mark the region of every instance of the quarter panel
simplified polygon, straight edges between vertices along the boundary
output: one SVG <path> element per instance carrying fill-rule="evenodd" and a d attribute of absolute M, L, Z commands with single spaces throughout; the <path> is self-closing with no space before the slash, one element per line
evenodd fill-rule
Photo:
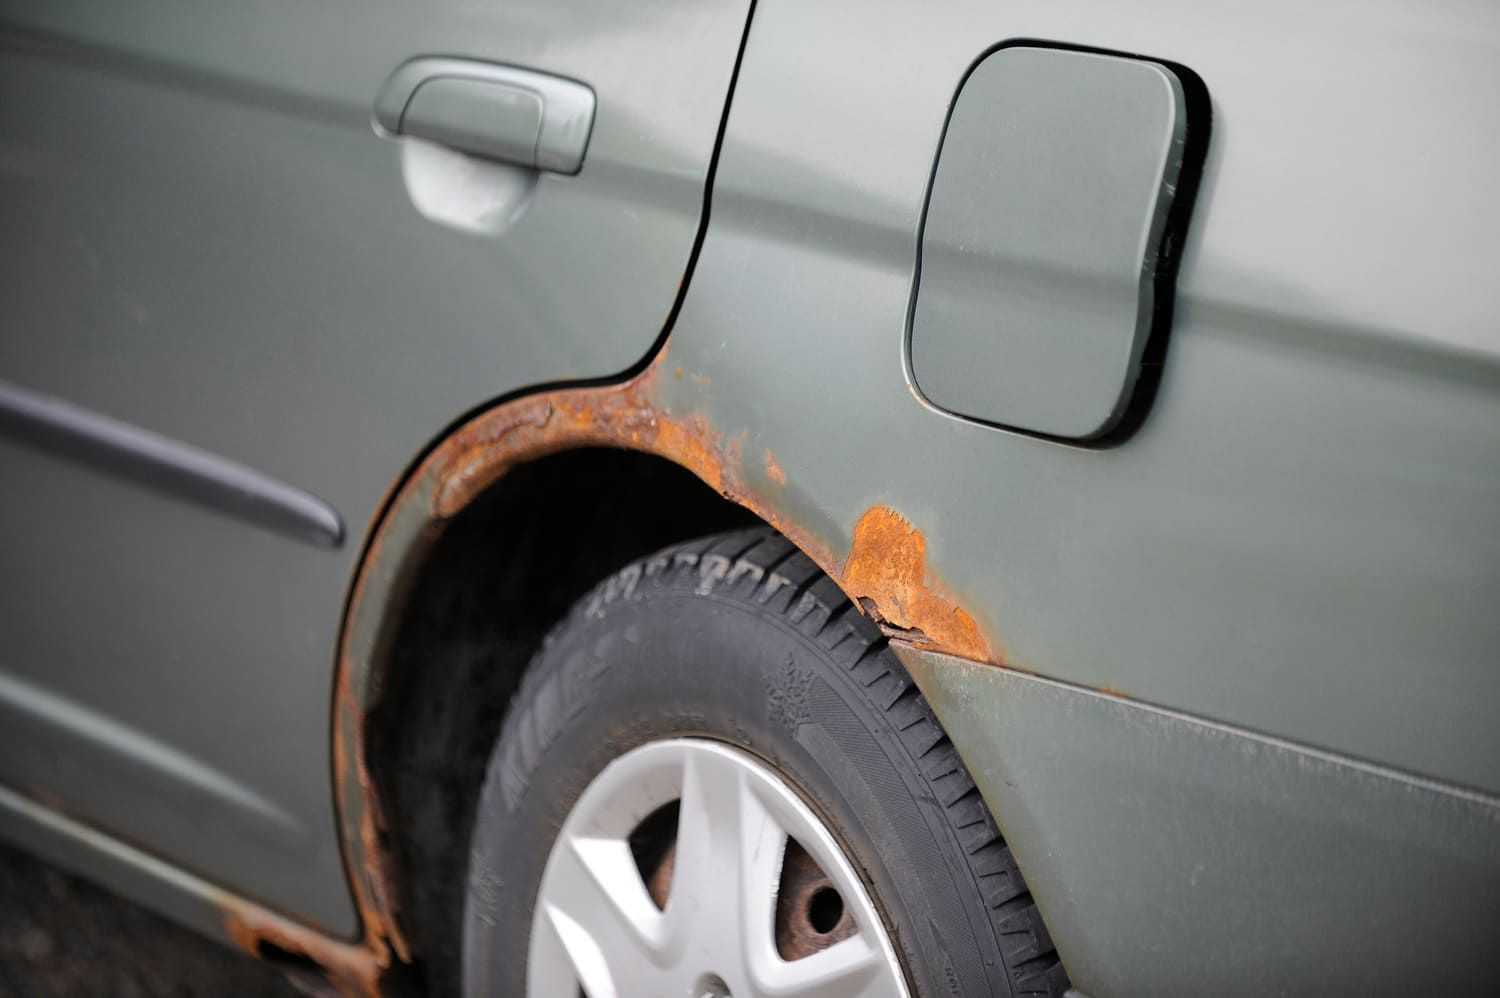
<path fill-rule="evenodd" d="M 1003 669 L 907 650 L 901 656 L 959 744 L 976 781 L 995 808 L 1060 948 L 1074 985 L 1091 996 L 1200 993 L 1226 996 L 1304 993 L 1385 994 L 1413 988 L 1432 993 L 1484 993 L 1500 970 L 1494 942 L 1500 928 L 1500 802 L 1248 733 Z"/>
<path fill-rule="evenodd" d="M 1500 219 L 1484 167 L 1499 154 L 1478 95 L 1500 86 L 1488 11 L 1459 3 L 1417 13 L 1394 4 L 1362 9 L 1351 39 L 1328 11 L 1158 3 L 1147 18 L 1098 4 L 964 5 L 937 19 L 897 6 L 845 11 L 772 4 L 758 9 L 716 179 L 714 220 L 671 345 L 671 362 L 698 376 L 662 384 L 670 408 L 698 413 L 749 456 L 771 451 L 786 484 L 759 479 L 777 508 L 843 557 L 861 514 L 876 504 L 898 509 L 924 534 L 928 564 L 1015 665 L 1477 788 L 1500 789 L 1500 739 L 1488 708 L 1500 699 L 1500 621 L 1489 609 L 1500 602 L 1500 348 L 1490 323 L 1497 306 L 1490 232 Z M 902 376 L 900 356 L 920 206 L 948 99 L 977 51 L 1012 38 L 1040 38 L 1171 59 L 1199 72 L 1214 99 L 1214 137 L 1178 287 L 1178 310 L 1154 411 L 1127 444 L 1094 452 L 961 423 L 921 405 Z M 868 102 L 859 65 L 900 53 L 899 83 Z M 1388 192 L 1425 191 L 1420 212 Z M 836 22 L 844 37 L 835 53 L 825 51 Z"/>
<path fill-rule="evenodd" d="M 1445 932 L 1415 935 L 1459 959 L 1443 973 L 1483 973 L 1495 873 L 1493 801 L 1467 792 L 1500 793 L 1500 667 L 1500 345 L 1494 240 L 1500 209 L 1487 174 L 1500 153 L 1486 101 L 1500 89 L 1497 11 L 1477 4 L 1290 5 L 1041 3 L 955 4 L 935 18 L 917 6 L 766 3 L 758 5 L 716 175 L 713 218 L 669 350 L 685 377 L 659 384 L 658 405 L 711 426 L 741 454 L 758 505 L 804 530 L 834 569 L 864 564 L 855 528 L 877 506 L 906 517 L 927 585 L 939 586 L 976 619 L 996 662 L 1230 725 L 1133 764 L 1161 740 L 1126 737 L 1109 711 L 1048 709 L 1069 724 L 1002 726 L 1026 701 L 1004 681 L 964 684 L 939 710 L 983 780 L 1056 939 L 1081 988 L 1100 995 L 1180 990 L 1203 978 L 1271 987 L 1269 969 L 1326 936 L 1315 965 L 1284 966 L 1289 981 L 1369 981 L 1373 969 L 1424 966 L 1422 953 L 1371 953 L 1412 937 L 1382 878 Z M 1193 69 L 1212 96 L 1213 136 L 1178 279 L 1176 312 L 1153 410 L 1126 442 L 1093 451 L 969 424 L 925 406 L 902 374 L 902 352 L 922 202 L 949 99 L 976 54 L 999 42 L 1031 39 L 1136 53 Z M 1196 883 L 1181 853 L 1151 843 L 1230 834 Z M 1131 822 L 1116 851 L 1100 852 L 1108 822 Z M 869 65 L 887 66 L 878 101 L 869 94 Z M 1350 913 L 1364 922 L 1322 925 L 1317 911 Z M 1298 744 L 1296 751 L 1262 750 L 1259 735 Z M 1216 944 L 1212 966 L 1187 939 Z M 1389 767 L 1377 780 L 1351 759 Z"/>

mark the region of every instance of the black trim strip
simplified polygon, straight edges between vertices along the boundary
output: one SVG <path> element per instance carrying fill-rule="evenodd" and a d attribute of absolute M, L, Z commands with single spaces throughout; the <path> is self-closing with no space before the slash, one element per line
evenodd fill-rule
<path fill-rule="evenodd" d="M 0 433 L 28 446 L 65 456 L 132 482 L 321 547 L 338 548 L 344 537 L 344 525 L 336 510 L 318 498 L 244 466 L 149 431 L 79 407 L 65 401 L 0 380 Z"/>

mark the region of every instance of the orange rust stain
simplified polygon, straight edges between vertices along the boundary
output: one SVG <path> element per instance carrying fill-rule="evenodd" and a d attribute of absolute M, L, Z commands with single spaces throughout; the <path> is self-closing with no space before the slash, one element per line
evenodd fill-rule
<path fill-rule="evenodd" d="M 334 728 L 332 747 L 337 804 L 345 846 L 344 859 L 363 935 L 360 949 L 373 964 L 372 978 L 391 966 L 393 956 L 409 964 L 412 956 L 397 919 L 395 862 L 381 843 L 381 803 L 366 761 L 364 742 L 364 717 L 359 697 L 352 685 L 354 655 L 349 644 L 353 630 L 353 619 L 369 587 L 372 567 L 381 563 L 384 535 L 378 528 L 372 535 L 351 593 L 340 642 L 340 655 L 336 672 Z M 397 490 L 381 524 L 412 488 L 409 480 Z M 358 842 L 359 849 L 353 848 L 352 839 Z"/>
<path fill-rule="evenodd" d="M 926 543 L 923 534 L 895 510 L 880 505 L 868 509 L 855 524 L 850 552 L 838 577 L 843 588 L 876 622 L 910 642 L 959 656 L 986 662 L 997 662 L 1000 657 L 981 633 L 975 619 L 962 609 L 930 576 L 926 563 Z"/>
<path fill-rule="evenodd" d="M 268 958 L 265 943 L 292 955 L 304 957 L 315 963 L 342 994 L 351 998 L 379 995 L 379 968 L 372 953 L 366 948 L 337 941 L 259 908 L 243 903 L 227 903 L 225 909 L 225 930 L 234 944 L 254 957 Z"/>
<path fill-rule="evenodd" d="M 654 367 L 628 383 L 600 388 L 562 389 L 520 399 L 479 416 L 454 434 L 430 456 L 418 475 L 430 474 L 436 485 L 433 494 L 433 514 L 445 520 L 466 506 L 474 497 L 515 466 L 560 451 L 585 446 L 615 446 L 657 454 L 683 465 L 720 493 L 729 495 L 728 484 L 737 477 L 726 470 L 733 461 L 732 447 L 698 414 L 675 415 L 663 411 L 650 396 L 655 371 Z"/>
<path fill-rule="evenodd" d="M 410 963 L 412 954 L 397 921 L 398 911 L 395 889 L 399 881 L 395 873 L 395 861 L 384 844 L 382 806 L 367 766 L 361 757 L 356 768 L 356 780 L 364 798 L 358 832 L 367 873 L 364 890 L 356 894 L 357 905 L 365 932 L 364 941 L 379 968 L 386 969 L 391 965 L 392 953 L 404 963 Z"/>
<path fill-rule="evenodd" d="M 786 473 L 776 460 L 771 450 L 767 449 L 764 453 L 764 463 L 767 476 L 779 486 L 784 486 L 788 483 Z"/>
<path fill-rule="evenodd" d="M 683 376 L 683 368 L 680 366 L 676 366 L 673 371 L 673 377 L 677 380 L 681 380 Z"/>
<path fill-rule="evenodd" d="M 558 452 L 589 446 L 618 447 L 656 455 L 686 468 L 725 498 L 751 509 L 797 544 L 826 571 L 833 575 L 838 565 L 824 542 L 781 515 L 743 480 L 741 452 L 748 435 L 743 431 L 728 437 L 712 427 L 702 413 L 676 413 L 663 408 L 654 398 L 655 381 L 662 367 L 659 361 L 629 382 L 611 386 L 560 389 L 518 399 L 477 416 L 432 452 L 402 491 L 406 496 L 424 481 L 432 483 L 430 515 L 439 523 L 457 514 L 474 498 L 516 466 Z"/>
<path fill-rule="evenodd" d="M 742 478 L 744 432 L 726 438 L 702 414 L 667 411 L 655 399 L 653 389 L 664 354 L 633 380 L 616 385 L 559 389 L 517 399 L 480 414 L 440 444 L 401 485 L 375 531 L 354 584 L 346 614 L 336 690 L 334 757 L 346 857 L 364 931 L 362 949 L 378 972 L 396 958 L 409 963 L 412 956 L 399 925 L 399 867 L 383 845 L 381 800 L 366 761 L 364 705 L 379 701 L 380 651 L 355 650 L 349 641 L 371 578 L 377 573 L 408 577 L 448 520 L 514 467 L 552 454 L 583 447 L 619 447 L 656 455 L 685 467 L 721 495 L 755 512 L 800 548 L 892 636 L 921 647 L 1001 665 L 1000 649 L 985 639 L 975 621 L 929 576 L 923 535 L 891 508 L 873 507 L 854 525 L 852 549 L 841 565 L 823 539 L 789 519 Z M 426 526 L 405 550 L 385 552 L 386 530 L 411 503 L 425 503 Z M 764 455 L 766 475 L 779 487 L 788 479 L 769 450 Z M 366 677 L 370 689 L 357 691 L 350 685 L 356 672 Z M 391 608 L 383 603 L 372 611 L 383 620 Z M 399 584 L 383 598 L 399 602 Z"/>

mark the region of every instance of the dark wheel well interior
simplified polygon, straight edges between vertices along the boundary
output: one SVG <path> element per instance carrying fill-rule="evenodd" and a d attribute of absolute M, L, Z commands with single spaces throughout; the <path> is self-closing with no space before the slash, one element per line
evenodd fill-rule
<path fill-rule="evenodd" d="M 662 459 L 622 450 L 584 449 L 542 459 L 511 471 L 450 523 L 420 569 L 395 629 L 379 703 L 367 718 L 366 736 L 372 775 L 385 806 L 391 841 L 401 869 L 403 924 L 416 947 L 431 993 L 456 993 L 463 889 L 473 808 L 489 751 L 523 669 L 551 626 L 597 582 L 637 558 L 675 542 L 760 522 L 754 515 L 715 493 L 689 472 Z"/>

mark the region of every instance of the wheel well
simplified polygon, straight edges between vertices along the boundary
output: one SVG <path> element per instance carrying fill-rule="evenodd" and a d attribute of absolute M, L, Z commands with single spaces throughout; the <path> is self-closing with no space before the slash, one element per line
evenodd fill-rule
<path fill-rule="evenodd" d="M 450 522 L 417 573 L 395 623 L 379 700 L 365 728 L 372 779 L 387 808 L 388 829 L 400 869 L 403 921 L 435 994 L 456 991 L 463 887 L 473 806 L 500 723 L 524 668 L 552 625 L 594 584 L 635 559 L 674 542 L 761 522 L 755 515 L 718 495 L 685 469 L 660 458 L 623 450 L 583 449 L 543 458 L 510 471 Z"/>

